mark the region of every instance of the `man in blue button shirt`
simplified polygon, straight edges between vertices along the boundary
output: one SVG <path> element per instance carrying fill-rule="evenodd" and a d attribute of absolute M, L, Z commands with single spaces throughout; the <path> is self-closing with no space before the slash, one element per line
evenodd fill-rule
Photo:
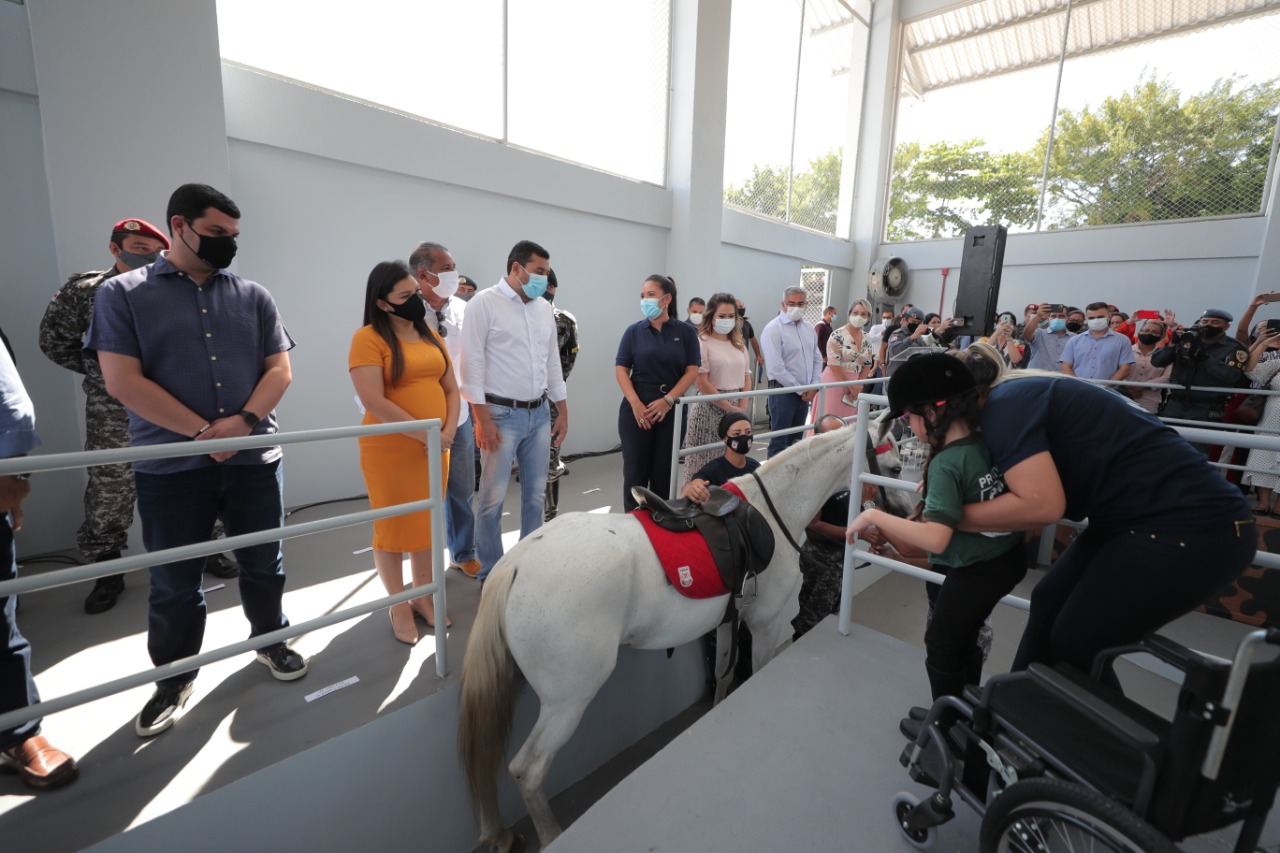
<path fill-rule="evenodd" d="M 85 348 L 96 351 L 108 391 L 129 411 L 131 443 L 137 446 L 276 433 L 275 408 L 292 379 L 288 352 L 294 345 L 267 290 L 226 270 L 236 253 L 240 211 L 227 196 L 207 185 L 185 184 L 171 195 L 166 214 L 173 248 L 150 265 L 113 278 L 99 290 Z M 151 552 L 206 541 L 215 519 L 220 517 L 231 537 L 283 526 L 281 447 L 134 462 L 145 546 Z M 201 580 L 204 557 L 152 566 L 148 650 L 156 666 L 188 657 L 200 652 L 207 614 Z M 285 579 L 280 541 L 236 550 L 242 606 L 254 637 L 289 625 L 281 607 Z M 196 670 L 163 679 L 135 722 L 137 735 L 148 738 L 171 727 L 192 692 Z M 282 642 L 259 650 L 257 657 L 280 680 L 298 679 L 308 671 L 305 661 Z"/>
<path fill-rule="evenodd" d="M 819 383 L 823 361 L 817 347 L 817 335 L 813 328 L 802 319 L 807 300 L 805 290 L 793 285 L 785 290 L 780 313 L 766 325 L 760 337 L 769 388 L 804 386 Z M 799 426 L 805 423 L 810 403 L 817 391 L 778 394 L 769 398 L 771 429 L 776 430 Z M 769 459 L 805 436 L 799 432 L 770 438 L 767 454 Z"/>

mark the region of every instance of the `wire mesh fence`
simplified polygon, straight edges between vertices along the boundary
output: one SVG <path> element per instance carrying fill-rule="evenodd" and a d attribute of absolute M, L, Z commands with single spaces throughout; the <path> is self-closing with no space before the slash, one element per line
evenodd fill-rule
<path fill-rule="evenodd" d="M 1275 145 L 1280 81 L 1274 46 L 1280 36 L 1280 3 L 1269 0 L 1102 0 L 1068 5 L 1067 0 L 1040 0 L 1012 10 L 1003 0 L 983 0 L 906 24 L 901 86 L 906 96 L 899 105 L 886 231 L 888 241 L 956 237 L 972 225 L 1000 222 L 1016 232 L 1261 213 Z"/>
<path fill-rule="evenodd" d="M 849 111 L 858 109 L 869 28 L 861 16 L 841 0 L 796 0 L 791 4 L 767 0 L 741 0 L 733 5 L 730 47 L 729 97 L 725 149 L 725 202 L 730 206 L 828 234 L 837 233 L 842 177 L 846 162 L 844 144 L 849 135 Z"/>

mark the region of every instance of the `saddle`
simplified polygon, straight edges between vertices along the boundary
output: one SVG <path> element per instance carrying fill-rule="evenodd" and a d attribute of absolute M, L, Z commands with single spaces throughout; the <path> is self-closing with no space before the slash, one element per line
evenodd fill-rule
<path fill-rule="evenodd" d="M 705 503 L 699 504 L 684 498 L 669 501 L 642 487 L 634 487 L 632 493 L 641 506 L 648 510 L 654 522 L 665 529 L 678 533 L 698 532 L 702 535 L 711 553 L 722 580 L 734 597 L 742 597 L 745 583 L 767 567 L 772 558 L 775 544 L 772 529 L 759 511 L 733 493 L 718 487 L 710 487 L 710 497 Z"/>

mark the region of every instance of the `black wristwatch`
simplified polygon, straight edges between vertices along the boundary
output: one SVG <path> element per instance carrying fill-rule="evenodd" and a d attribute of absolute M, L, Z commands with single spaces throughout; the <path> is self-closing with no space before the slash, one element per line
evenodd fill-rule
<path fill-rule="evenodd" d="M 251 429 L 255 428 L 259 424 L 261 419 L 253 413 L 247 410 L 242 410 L 238 413 Z"/>

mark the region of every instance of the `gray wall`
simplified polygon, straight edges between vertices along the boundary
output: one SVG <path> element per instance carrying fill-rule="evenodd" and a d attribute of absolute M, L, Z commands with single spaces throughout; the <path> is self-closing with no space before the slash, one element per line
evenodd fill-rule
<path fill-rule="evenodd" d="M 106 227 L 125 214 L 161 220 L 166 196 L 183 180 L 208 180 L 227 189 L 244 210 L 242 251 L 236 269 L 272 290 L 297 341 L 294 384 L 281 405 L 282 425 L 289 430 L 353 423 L 356 415 L 344 362 L 367 272 L 377 260 L 405 255 L 416 241 L 431 238 L 451 246 L 462 270 L 483 283 L 497 281 L 512 243 L 526 237 L 546 244 L 563 283 L 558 300 L 580 320 L 582 355 L 569 386 L 572 417 L 566 452 L 608 449 L 617 444 L 613 356 L 622 328 L 637 319 L 637 286 L 651 271 L 671 272 L 680 282 L 681 302 L 725 288 L 744 299 L 759 326 L 773 316 L 780 292 L 807 263 L 832 269 L 832 302 L 840 307 L 865 294 L 868 265 L 883 253 L 899 254 L 912 269 L 908 300 L 936 308 L 944 265 L 953 297 L 960 264 L 959 240 L 881 246 L 883 196 L 896 88 L 897 21 L 938 8 L 942 0 L 883 0 L 874 4 L 863 120 L 859 126 L 850 242 L 720 207 L 708 180 L 723 168 L 716 136 L 723 133 L 726 0 L 677 0 L 674 7 L 669 189 L 619 178 L 218 61 L 214 0 L 105 0 L 78 4 L 33 0 L 24 6 L 0 2 L 0 191 L 0 240 L 6 262 L 6 285 L 0 292 L 0 319 L 16 346 L 49 452 L 78 448 L 83 430 L 76 379 L 45 361 L 35 348 L 36 326 L 48 296 L 68 273 L 105 264 Z M 1280 227 L 1267 217 L 1014 236 L 1007 251 L 1001 306 L 1013 308 L 1048 297 L 1079 304 L 1103 297 L 1124 307 L 1170 307 L 1189 320 L 1210 302 L 1238 312 L 1262 282 L 1280 280 Z M 40 477 L 19 548 L 26 554 L 69 546 L 80 517 L 80 473 Z M 289 451 L 286 499 L 293 505 L 361 492 L 353 447 L 317 447 Z M 131 102 L 150 102 L 150 113 L 121 120 L 116 79 L 130 80 Z"/>

